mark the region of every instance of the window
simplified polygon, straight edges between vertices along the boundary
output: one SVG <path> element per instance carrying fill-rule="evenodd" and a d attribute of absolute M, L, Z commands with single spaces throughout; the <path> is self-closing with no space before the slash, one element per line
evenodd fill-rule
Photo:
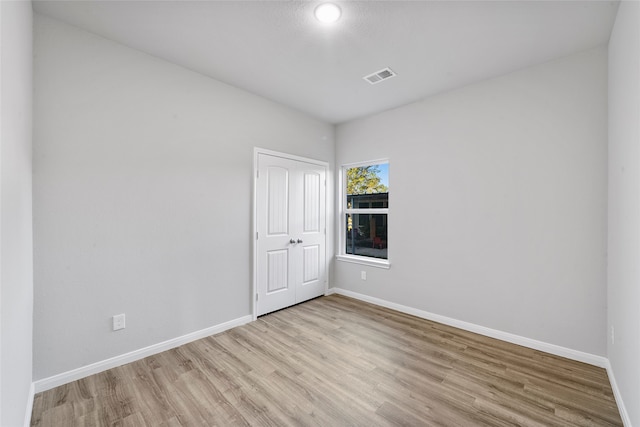
<path fill-rule="evenodd" d="M 389 238 L 388 234 L 389 182 L 389 165 L 387 160 L 342 166 L 341 218 L 341 250 L 337 259 L 388 268 L 389 264 L 388 260 Z"/>

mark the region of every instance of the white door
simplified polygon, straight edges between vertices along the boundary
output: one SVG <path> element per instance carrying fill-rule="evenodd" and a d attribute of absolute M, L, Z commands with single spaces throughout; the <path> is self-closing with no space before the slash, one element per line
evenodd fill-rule
<path fill-rule="evenodd" d="M 325 242 L 326 238 L 325 225 L 325 180 L 326 170 L 324 166 L 261 153 L 258 157 L 258 170 L 256 184 L 256 204 L 257 248 L 256 252 L 257 284 L 257 315 L 268 313 L 324 294 L 326 277 L 325 260 Z"/>

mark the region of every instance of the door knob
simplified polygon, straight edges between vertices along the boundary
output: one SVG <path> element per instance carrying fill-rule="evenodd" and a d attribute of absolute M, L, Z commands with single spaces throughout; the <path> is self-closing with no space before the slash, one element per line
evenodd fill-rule
<path fill-rule="evenodd" d="M 289 243 L 292 244 L 296 244 L 296 241 L 294 239 L 290 239 Z"/>
<path fill-rule="evenodd" d="M 298 238 L 297 243 L 303 243 L 303 242 L 300 238 L 299 240 Z"/>

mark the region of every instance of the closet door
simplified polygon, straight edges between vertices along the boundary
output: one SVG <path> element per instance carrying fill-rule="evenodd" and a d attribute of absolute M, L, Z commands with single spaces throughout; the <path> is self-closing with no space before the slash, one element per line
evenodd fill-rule
<path fill-rule="evenodd" d="M 257 315 L 268 313 L 324 294 L 326 276 L 325 262 L 326 226 L 325 199 L 325 167 L 296 160 L 264 154 L 259 154 L 258 162 L 256 209 L 257 241 L 256 261 L 257 275 Z"/>
<path fill-rule="evenodd" d="M 296 303 L 304 301 L 324 294 L 326 278 L 325 245 L 326 238 L 325 199 L 325 171 L 324 167 L 303 163 L 298 166 L 299 173 L 297 178 L 300 182 L 301 201 L 298 207 L 300 220 L 296 227 L 296 239 L 297 272 L 296 289 Z"/>

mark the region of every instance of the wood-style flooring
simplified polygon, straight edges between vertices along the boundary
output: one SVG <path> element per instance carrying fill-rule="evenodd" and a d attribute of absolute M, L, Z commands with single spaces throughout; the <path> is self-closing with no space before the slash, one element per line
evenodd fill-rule
<path fill-rule="evenodd" d="M 341 296 L 331 295 L 261 317 L 257 321 L 36 395 L 33 409 L 32 426 L 340 426 L 622 426 L 621 420 L 605 370 L 407 315 Z"/>

